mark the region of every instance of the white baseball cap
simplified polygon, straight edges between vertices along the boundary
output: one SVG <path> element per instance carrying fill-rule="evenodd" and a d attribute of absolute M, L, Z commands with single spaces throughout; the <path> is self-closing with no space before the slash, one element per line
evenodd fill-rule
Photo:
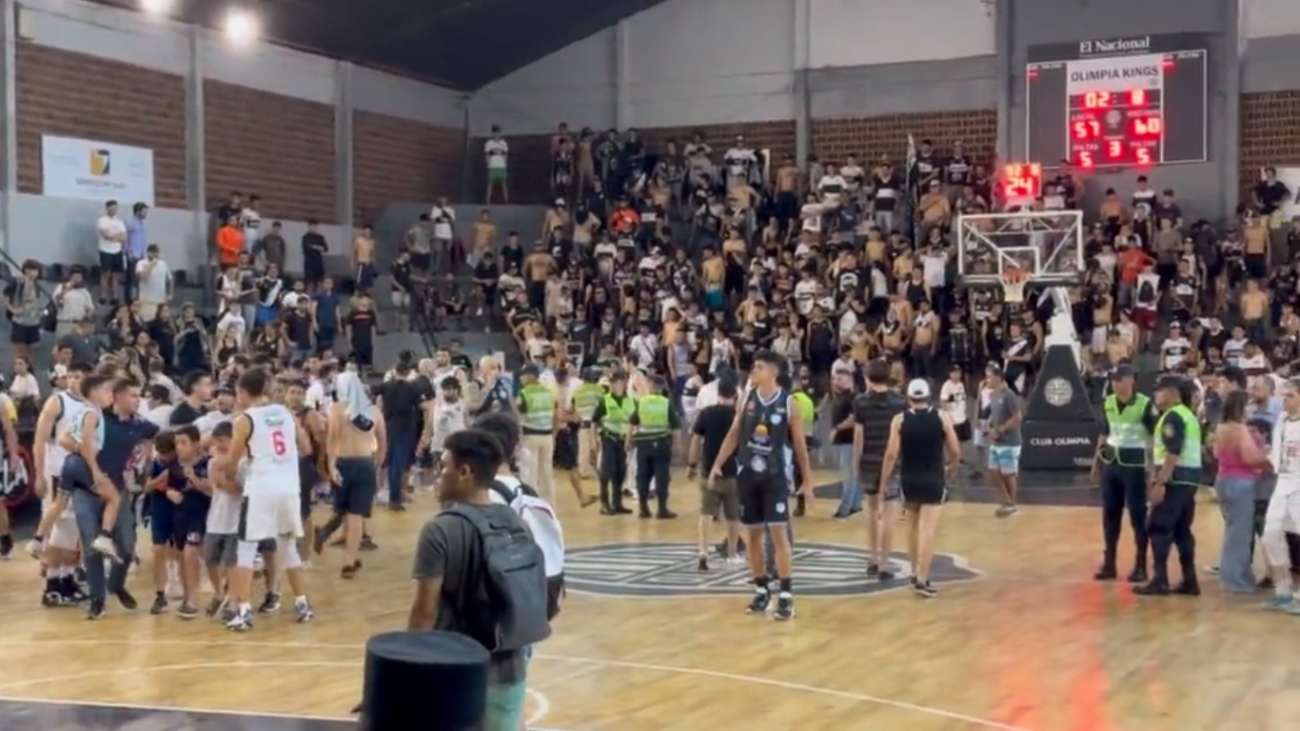
<path fill-rule="evenodd" d="M 931 392 L 929 384 L 925 379 L 918 378 L 909 382 L 906 392 L 907 397 L 913 399 L 929 399 Z"/>

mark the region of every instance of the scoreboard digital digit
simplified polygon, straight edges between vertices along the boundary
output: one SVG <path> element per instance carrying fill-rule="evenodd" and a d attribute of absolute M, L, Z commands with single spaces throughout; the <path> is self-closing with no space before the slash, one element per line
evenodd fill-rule
<path fill-rule="evenodd" d="M 1063 160 L 1082 168 L 1147 166 L 1167 163 L 1202 162 L 1207 159 L 1207 51 L 1203 48 L 1160 49 L 1197 40 L 1183 35 L 1079 42 L 1074 60 L 1034 60 L 1045 54 L 1061 54 L 1060 45 L 1032 49 L 1026 71 L 1027 158 L 1048 161 Z"/>

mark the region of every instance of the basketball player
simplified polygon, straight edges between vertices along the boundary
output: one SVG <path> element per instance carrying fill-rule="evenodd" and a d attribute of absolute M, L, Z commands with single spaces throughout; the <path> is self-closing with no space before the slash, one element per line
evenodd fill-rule
<path fill-rule="evenodd" d="M 1265 511 L 1262 542 L 1272 573 L 1275 596 L 1263 606 L 1267 609 L 1282 610 L 1300 616 L 1300 603 L 1295 594 L 1296 589 L 1292 576 L 1293 569 L 1287 543 L 1287 533 L 1300 533 L 1300 379 L 1291 378 L 1282 388 L 1284 414 L 1274 426 L 1270 452 L 1270 462 L 1277 474 L 1276 485 Z"/>
<path fill-rule="evenodd" d="M 37 421 L 34 439 L 33 459 L 37 469 L 35 489 L 43 504 L 42 517 L 35 536 L 27 547 L 29 553 L 43 561 L 46 581 L 42 602 L 46 607 L 67 605 L 80 600 L 82 594 L 74 579 L 79 541 L 75 518 L 69 507 L 71 494 L 61 487 L 59 477 L 68 453 L 57 441 L 89 407 L 80 395 L 81 381 L 93 370 L 88 363 L 75 363 L 68 366 L 62 390 L 50 396 L 43 406 Z"/>
<path fill-rule="evenodd" d="M 297 428 L 307 434 L 307 450 L 299 455 L 300 510 L 304 523 L 304 538 L 299 547 L 299 555 L 305 555 L 307 546 L 314 546 L 314 524 L 311 520 L 313 493 L 327 467 L 324 447 L 327 430 L 324 417 L 317 411 L 307 407 L 305 396 L 306 384 L 296 379 L 285 387 L 285 405 L 294 415 Z"/>
<path fill-rule="evenodd" d="M 333 517 L 318 529 L 314 545 L 315 552 L 320 553 L 332 533 L 344 526 L 345 563 L 340 575 L 347 580 L 353 578 L 362 565 L 359 555 L 365 522 L 370 516 L 377 489 L 375 454 L 386 448 L 382 427 L 377 420 L 365 386 L 355 372 L 343 371 L 337 378 L 337 400 L 329 407 L 328 424 L 328 461 L 330 478 L 336 486 Z"/>
<path fill-rule="evenodd" d="M 949 416 L 930 404 L 930 387 L 925 379 L 913 379 L 906 388 L 907 408 L 892 420 L 880 475 L 880 491 L 884 492 L 895 467 L 899 467 L 899 481 L 906 509 L 912 589 L 919 597 L 932 598 L 938 594 L 928 579 L 933 556 L 935 535 L 942 508 L 947 498 L 946 480 L 954 478 L 960 466 L 960 444 Z"/>
<path fill-rule="evenodd" d="M 104 503 L 99 532 L 87 548 L 120 563 L 122 559 L 117 552 L 112 539 L 118 510 L 121 503 L 121 495 L 107 474 L 99 468 L 98 454 L 103 445 L 105 436 L 104 411 L 113 401 L 114 378 L 108 375 L 92 374 L 81 380 L 82 397 L 87 406 L 60 439 L 60 445 L 71 455 L 78 455 L 76 460 L 65 460 L 64 469 L 60 476 L 61 483 L 70 483 L 69 477 L 73 477 L 77 487 L 94 492 Z M 70 463 L 72 468 L 73 475 L 66 474 Z M 67 484 L 69 492 L 75 486 Z"/>
<path fill-rule="evenodd" d="M 794 464 L 798 464 L 804 480 L 798 489 L 806 495 L 811 494 L 809 457 L 799 408 L 792 395 L 777 386 L 777 379 L 785 364 L 784 358 L 768 350 L 755 355 L 750 388 L 708 475 L 711 489 L 722 476 L 724 464 L 735 455 L 738 459 L 737 490 L 741 520 L 748 537 L 748 557 L 755 584 L 755 593 L 746 610 L 751 614 L 763 614 L 769 608 L 771 596 L 764 549 L 764 530 L 770 525 L 778 584 L 777 604 L 773 619 L 784 621 L 795 617 L 792 580 L 792 548 L 787 530 Z"/>
<path fill-rule="evenodd" d="M 437 479 L 436 472 L 441 468 L 441 451 L 446 438 L 451 434 L 466 428 L 466 408 L 461 398 L 461 386 L 459 380 L 448 375 L 439 382 L 439 395 L 433 402 L 430 418 L 426 419 L 422 436 L 417 451 L 428 450 L 435 470 L 433 481 Z"/>
<path fill-rule="evenodd" d="M 857 397 L 853 405 L 853 436 L 854 464 L 859 472 L 858 479 L 866 499 L 865 512 L 868 541 L 868 576 L 884 581 L 893 581 L 894 575 L 891 569 L 892 536 L 902 495 L 896 474 L 883 474 L 883 464 L 893 421 L 907 406 L 900 393 L 890 388 L 890 367 L 887 361 L 877 358 L 866 365 L 867 392 Z"/>
<path fill-rule="evenodd" d="M 242 460 L 233 458 L 226 463 L 226 478 L 239 480 L 240 465 L 246 465 L 243 480 L 242 520 L 236 567 L 230 571 L 229 590 L 236 611 L 225 626 L 234 631 L 247 631 L 252 628 L 253 614 L 250 601 L 254 563 L 259 541 L 280 538 L 278 554 L 282 559 L 288 581 L 295 593 L 295 606 L 298 622 L 307 622 L 314 616 L 305 594 L 305 583 L 296 541 L 304 535 L 299 507 L 298 454 L 309 449 L 307 433 L 298 429 L 292 413 L 285 406 L 268 401 L 266 394 L 271 377 L 261 369 L 250 369 L 241 376 L 237 384 L 237 396 L 244 411 L 233 420 L 232 455 L 246 455 Z"/>

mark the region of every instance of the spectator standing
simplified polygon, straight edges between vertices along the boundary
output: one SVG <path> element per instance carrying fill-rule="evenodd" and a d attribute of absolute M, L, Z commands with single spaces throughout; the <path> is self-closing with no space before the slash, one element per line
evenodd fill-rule
<path fill-rule="evenodd" d="M 133 205 L 132 211 L 133 215 L 125 224 L 125 260 L 124 264 L 125 278 L 123 301 L 129 302 L 138 297 L 136 274 L 136 264 L 144 258 L 148 241 L 146 222 L 148 207 L 145 203 L 138 202 Z"/>
<path fill-rule="evenodd" d="M 122 284 L 121 278 L 124 271 L 123 251 L 126 240 L 126 226 L 118 217 L 118 202 L 110 199 L 105 205 L 104 214 L 99 219 L 97 225 L 100 278 L 100 304 L 106 303 L 111 299 L 116 302 L 117 287 Z"/>
<path fill-rule="evenodd" d="M 84 270 L 79 266 L 73 266 L 69 271 L 67 281 L 57 286 L 52 295 L 57 308 L 56 323 L 56 337 L 61 338 L 74 332 L 79 322 L 93 315 L 96 305 L 94 298 L 84 286 Z"/>
<path fill-rule="evenodd" d="M 141 318 L 146 321 L 154 319 L 159 306 L 171 300 L 173 285 L 172 275 L 169 266 L 161 257 L 158 245 L 150 244 L 144 252 L 144 257 L 135 266 L 135 277 L 138 284 L 138 298 Z"/>
<path fill-rule="evenodd" d="M 472 267 L 486 255 L 494 252 L 497 233 L 497 226 L 492 220 L 490 211 L 485 207 L 480 214 L 479 220 L 475 221 L 472 228 L 472 244 L 467 263 Z"/>
<path fill-rule="evenodd" d="M 304 263 L 304 278 L 309 292 L 314 292 L 326 278 L 326 274 L 324 257 L 329 250 L 327 241 L 318 229 L 319 223 L 313 220 L 308 222 L 308 231 L 302 235 L 301 243 Z"/>
<path fill-rule="evenodd" d="M 313 331 L 315 335 L 317 354 L 333 348 L 341 320 L 339 312 L 340 300 L 334 289 L 334 281 L 332 277 L 325 277 L 321 283 L 321 287 L 312 295 L 310 311 L 313 323 Z"/>
<path fill-rule="evenodd" d="M 405 251 L 400 251 L 391 268 L 392 281 L 391 286 L 391 293 L 392 303 L 396 311 L 394 327 L 396 331 L 402 331 L 410 328 L 410 309 L 412 305 L 412 294 L 415 284 L 415 273 L 412 266 L 411 255 Z"/>
<path fill-rule="evenodd" d="M 508 166 L 509 144 L 501 135 L 501 130 L 499 126 L 493 125 L 491 129 L 492 137 L 485 142 L 485 154 L 487 169 L 487 183 L 484 203 L 491 204 L 493 189 L 499 187 L 501 194 L 501 203 L 509 204 L 508 183 Z"/>
<path fill-rule="evenodd" d="M 219 262 L 223 268 L 238 265 L 240 261 L 240 255 L 244 253 L 244 237 L 238 226 L 238 220 L 237 216 L 232 215 L 222 220 L 221 226 L 216 233 L 216 240 Z"/>
<path fill-rule="evenodd" d="M 273 264 L 283 270 L 286 262 L 287 246 L 282 233 L 282 223 L 274 220 L 268 233 L 260 239 L 261 250 L 265 265 Z"/>
<path fill-rule="evenodd" d="M 261 249 L 261 231 L 262 219 L 257 209 L 260 205 L 260 196 L 251 194 L 247 203 L 239 213 L 239 222 L 244 238 L 246 249 L 254 258 Z"/>
<path fill-rule="evenodd" d="M 39 263 L 33 260 L 26 260 L 22 266 L 22 276 L 8 285 L 4 291 L 6 311 L 12 325 L 10 339 L 16 354 L 30 361 L 33 356 L 33 348 L 40 342 L 42 316 L 45 309 L 45 301 L 37 281 L 41 267 Z"/>
<path fill-rule="evenodd" d="M 431 268 L 434 274 L 440 274 L 448 271 L 451 264 L 450 257 L 455 230 L 455 224 L 456 216 L 446 197 L 440 197 L 436 205 L 432 207 L 430 214 L 433 228 L 432 254 Z"/>
<path fill-rule="evenodd" d="M 408 230 L 406 237 L 406 250 L 411 253 L 411 267 L 418 272 L 427 274 L 431 264 L 432 225 L 430 215 L 426 213 L 420 215 L 417 221 Z"/>

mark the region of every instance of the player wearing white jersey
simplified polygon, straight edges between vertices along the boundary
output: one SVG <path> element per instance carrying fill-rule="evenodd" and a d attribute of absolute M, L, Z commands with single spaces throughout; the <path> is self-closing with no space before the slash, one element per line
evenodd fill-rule
<path fill-rule="evenodd" d="M 438 382 L 439 394 L 432 408 L 432 418 L 426 426 L 424 441 L 434 456 L 434 464 L 438 466 L 444 441 L 450 434 L 466 429 L 466 412 L 464 403 L 461 399 L 461 390 L 460 383 L 455 377 L 447 377 Z"/>
<path fill-rule="evenodd" d="M 59 477 L 68 453 L 58 442 L 73 422 L 78 422 L 88 407 L 78 395 L 82 377 L 91 372 L 89 364 L 72 364 L 62 378 L 62 390 L 51 395 L 44 404 L 37 421 L 33 447 L 33 458 L 36 469 L 35 491 L 42 500 L 42 517 L 35 536 L 27 547 L 29 553 L 43 561 L 46 579 L 41 603 L 48 607 L 66 605 L 78 601 L 82 594 L 74 578 L 79 537 L 74 515 L 69 506 L 71 494 L 59 488 Z"/>
<path fill-rule="evenodd" d="M 229 589 L 235 612 L 226 625 L 232 631 L 247 631 L 252 628 L 253 613 L 250 600 L 258 541 L 277 538 L 284 572 L 295 595 L 295 607 L 299 623 L 309 621 L 313 615 L 306 596 L 301 556 L 296 543 L 304 534 L 300 506 L 299 475 L 299 453 L 309 453 L 306 431 L 297 428 L 294 416 L 286 407 L 267 399 L 272 377 L 262 369 L 250 369 L 240 376 L 237 387 L 237 400 L 243 411 L 233 420 L 232 455 L 247 455 L 242 459 L 231 459 L 225 466 L 229 479 L 243 481 L 242 517 L 236 563 L 229 576 Z"/>
<path fill-rule="evenodd" d="M 1277 475 L 1276 485 L 1267 506 L 1261 541 L 1272 571 L 1276 594 L 1274 598 L 1265 604 L 1266 608 L 1283 610 L 1300 616 L 1300 600 L 1296 596 L 1291 576 L 1292 568 L 1286 538 L 1287 533 L 1300 533 L 1300 379 L 1290 379 L 1283 387 L 1283 414 L 1273 428 L 1270 461 Z"/>

